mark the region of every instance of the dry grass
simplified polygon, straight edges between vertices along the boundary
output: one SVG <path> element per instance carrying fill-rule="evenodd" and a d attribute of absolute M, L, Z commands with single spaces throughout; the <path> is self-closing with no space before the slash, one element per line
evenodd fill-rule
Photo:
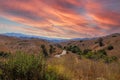
<path fill-rule="evenodd" d="M 48 59 L 48 64 L 53 65 L 51 66 L 56 66 L 59 73 L 59 69 L 61 72 L 61 74 L 66 75 L 70 74 L 68 75 L 70 76 L 66 76 L 70 78 L 70 80 L 120 80 L 120 63 L 116 63 L 106 64 L 102 62 L 93 61 L 86 59 L 80 59 L 82 60 L 78 59 L 78 57 L 76 55 L 72 54 L 68 54 L 68 55 L 58 58 L 52 58 Z"/>

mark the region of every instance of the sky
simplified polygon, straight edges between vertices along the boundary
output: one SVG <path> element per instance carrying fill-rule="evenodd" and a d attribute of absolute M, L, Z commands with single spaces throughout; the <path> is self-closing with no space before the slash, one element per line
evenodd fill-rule
<path fill-rule="evenodd" d="M 65 39 L 74 38 L 86 38 L 102 36 L 107 35 L 114 33 L 120 33 L 120 0 L 0 0 L 0 33 L 9 33 L 13 32 L 16 33 L 20 33 L 32 35 L 43 36 L 53 38 L 67 38 Z"/>

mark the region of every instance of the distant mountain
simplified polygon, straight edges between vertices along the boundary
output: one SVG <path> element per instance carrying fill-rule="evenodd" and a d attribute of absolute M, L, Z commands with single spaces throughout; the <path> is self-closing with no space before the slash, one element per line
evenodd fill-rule
<path fill-rule="evenodd" d="M 55 38 L 50 38 L 41 36 L 29 35 L 24 34 L 20 33 L 3 33 L 5 34 L 1 34 L 7 36 L 20 38 L 27 39 L 37 38 L 38 39 L 42 39 L 52 42 L 64 42 L 68 40 L 68 39 Z"/>
<path fill-rule="evenodd" d="M 70 39 L 75 41 L 82 40 L 88 40 L 93 38 L 72 38 L 74 39 Z"/>

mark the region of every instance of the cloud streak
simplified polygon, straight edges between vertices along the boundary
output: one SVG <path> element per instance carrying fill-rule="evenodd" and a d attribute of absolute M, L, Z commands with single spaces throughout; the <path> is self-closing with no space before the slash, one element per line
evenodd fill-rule
<path fill-rule="evenodd" d="M 93 37 L 100 36 L 108 34 L 120 32 L 120 8 L 119 10 L 120 5 L 120 1 L 118 0 L 49 0 L 51 1 L 45 0 L 12 0 L 12 2 L 9 0 L 0 0 L 0 16 L 15 22 L 18 23 L 26 25 L 29 28 L 27 29 L 23 28 L 25 27 L 20 28 L 21 32 L 23 31 L 29 34 L 33 34 L 42 36 L 53 37 L 69 38 L 86 37 Z M 18 30 L 19 28 L 17 25 L 15 29 Z"/>

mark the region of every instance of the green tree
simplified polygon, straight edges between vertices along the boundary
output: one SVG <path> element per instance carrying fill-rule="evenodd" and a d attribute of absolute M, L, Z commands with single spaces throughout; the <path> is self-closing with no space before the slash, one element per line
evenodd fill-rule
<path fill-rule="evenodd" d="M 101 38 L 99 38 L 98 41 L 100 47 L 104 46 L 103 41 L 103 39 Z"/>
<path fill-rule="evenodd" d="M 41 45 L 42 51 L 45 57 L 49 56 L 48 55 L 47 49 L 46 49 L 45 45 Z"/>
<path fill-rule="evenodd" d="M 49 53 L 51 54 L 55 52 L 55 48 L 51 45 L 48 46 L 50 46 Z"/>
<path fill-rule="evenodd" d="M 111 50 L 115 48 L 111 45 L 110 45 L 106 48 L 109 50 Z"/>

